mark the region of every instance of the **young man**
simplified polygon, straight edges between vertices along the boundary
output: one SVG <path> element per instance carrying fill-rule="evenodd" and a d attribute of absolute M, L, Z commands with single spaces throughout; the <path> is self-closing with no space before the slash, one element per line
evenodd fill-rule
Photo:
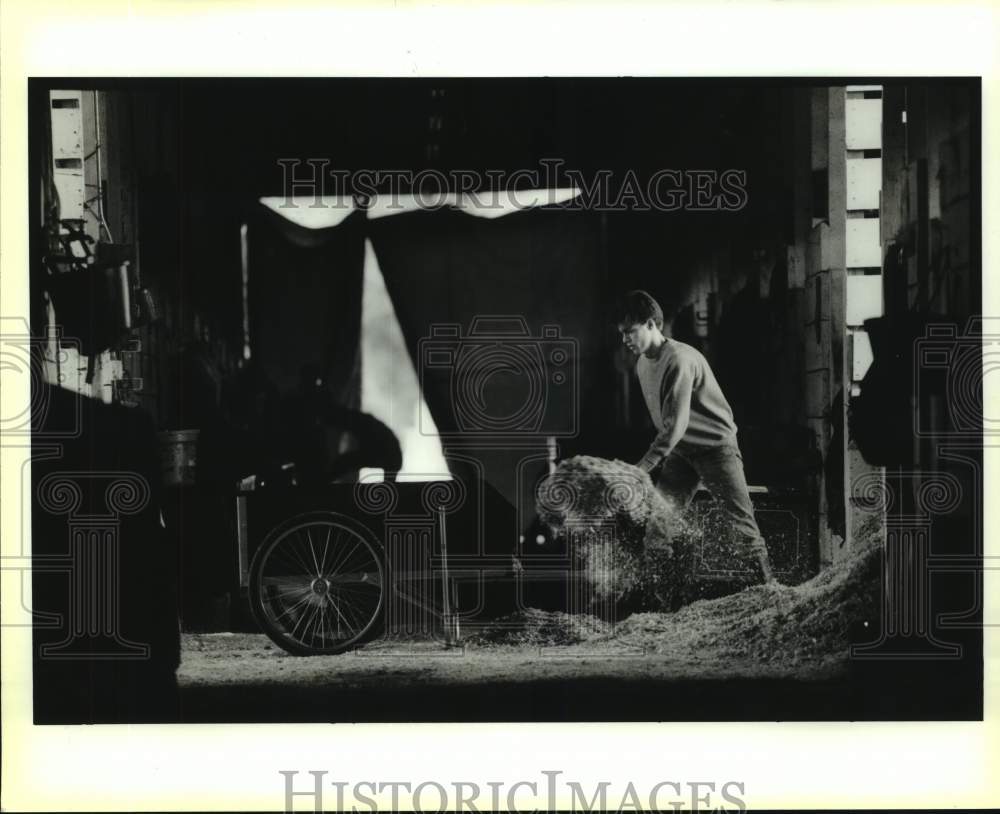
<path fill-rule="evenodd" d="M 759 568 L 762 581 L 773 582 L 773 577 L 766 544 L 756 523 L 745 477 L 733 414 L 705 357 L 693 347 L 664 336 L 662 309 L 647 292 L 636 290 L 625 295 L 619 309 L 619 329 L 624 343 L 637 358 L 636 371 L 652 419 L 658 433 L 638 465 L 652 476 L 658 489 L 679 507 L 687 507 L 701 481 L 720 504 L 731 522 L 734 533 L 741 537 Z"/>

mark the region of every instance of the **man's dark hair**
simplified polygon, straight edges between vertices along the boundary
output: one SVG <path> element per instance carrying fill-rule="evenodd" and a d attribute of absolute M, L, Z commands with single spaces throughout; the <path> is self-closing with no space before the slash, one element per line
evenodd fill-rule
<path fill-rule="evenodd" d="M 629 326 L 637 323 L 644 324 L 648 319 L 652 318 L 657 327 L 663 329 L 663 312 L 657 301 L 647 292 L 643 290 L 632 290 L 625 294 L 619 301 L 617 312 L 618 324 Z"/>

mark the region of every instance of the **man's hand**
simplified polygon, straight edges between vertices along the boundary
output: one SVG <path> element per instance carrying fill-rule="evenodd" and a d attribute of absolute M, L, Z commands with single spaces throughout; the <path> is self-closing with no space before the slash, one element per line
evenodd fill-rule
<path fill-rule="evenodd" d="M 645 456 L 636 465 L 637 467 L 649 475 L 655 467 Z"/>

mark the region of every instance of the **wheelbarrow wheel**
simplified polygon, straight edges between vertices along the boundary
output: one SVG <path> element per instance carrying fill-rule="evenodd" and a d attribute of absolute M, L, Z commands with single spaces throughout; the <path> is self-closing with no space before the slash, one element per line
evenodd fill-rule
<path fill-rule="evenodd" d="M 296 655 L 317 655 L 341 653 L 362 644 L 376 631 L 382 615 L 385 599 L 385 568 L 381 545 L 368 529 L 349 517 L 331 512 L 313 512 L 294 517 L 278 526 L 269 533 L 254 556 L 250 569 L 249 594 L 253 615 L 267 636 L 286 651 Z"/>

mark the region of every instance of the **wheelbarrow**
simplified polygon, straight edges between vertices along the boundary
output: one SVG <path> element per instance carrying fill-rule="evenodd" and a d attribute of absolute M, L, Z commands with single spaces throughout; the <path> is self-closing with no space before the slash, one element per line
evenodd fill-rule
<path fill-rule="evenodd" d="M 422 533 L 428 555 L 432 548 L 439 553 L 422 561 L 412 556 L 401 556 L 394 547 L 392 557 L 387 555 L 386 544 L 373 529 L 345 511 L 328 509 L 300 511 L 273 525 L 249 556 L 248 490 L 236 495 L 239 583 L 247 594 L 252 615 L 262 630 L 277 646 L 294 655 L 325 655 L 342 653 L 369 642 L 382 632 L 390 600 L 396 609 L 405 602 L 416 610 L 409 615 L 432 621 L 447 647 L 460 642 L 457 582 L 472 576 L 479 580 L 509 580 L 515 572 L 509 560 L 505 563 L 477 561 L 472 568 L 459 557 L 457 569 L 452 569 L 448 551 L 446 512 L 442 507 L 429 514 Z"/>

